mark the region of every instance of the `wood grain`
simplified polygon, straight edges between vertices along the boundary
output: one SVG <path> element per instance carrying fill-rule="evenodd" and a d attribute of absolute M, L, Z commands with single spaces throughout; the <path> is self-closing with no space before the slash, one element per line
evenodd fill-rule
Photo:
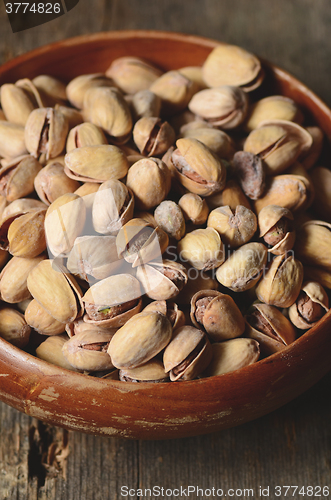
<path fill-rule="evenodd" d="M 173 488 L 193 484 L 201 487 L 242 488 L 291 484 L 306 485 L 331 485 L 331 373 L 296 400 L 270 415 L 239 427 L 206 436 L 168 441 L 132 441 L 95 437 L 69 431 L 69 453 L 65 480 L 62 471 L 54 471 L 43 478 L 33 474 L 38 470 L 38 454 L 32 455 L 31 428 L 39 428 L 36 421 L 0 403 L 0 500 L 100 500 L 115 500 L 121 498 L 121 486 L 126 485 L 132 488 L 159 486 Z M 19 54 L 48 43 L 81 34 L 105 30 L 132 29 L 161 29 L 201 35 L 243 46 L 289 71 L 304 82 L 330 105 L 331 49 L 330 33 L 331 25 L 331 10 L 329 0 L 280 0 L 273 2 L 262 0 L 119 0 L 80 0 L 79 4 L 65 16 L 39 27 L 16 34 L 12 34 L 2 2 L 0 8 L 0 61 L 4 62 Z M 61 436 L 61 430 L 52 427 L 47 435 L 57 439 Z"/>

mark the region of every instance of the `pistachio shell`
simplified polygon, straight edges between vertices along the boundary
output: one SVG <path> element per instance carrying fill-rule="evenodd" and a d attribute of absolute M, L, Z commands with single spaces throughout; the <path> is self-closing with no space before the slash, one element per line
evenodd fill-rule
<path fill-rule="evenodd" d="M 273 177 L 268 177 L 266 185 L 266 191 L 263 197 L 255 201 L 254 206 L 256 213 L 259 213 L 263 207 L 270 205 L 277 205 L 295 212 L 303 208 L 307 202 L 307 188 L 304 182 L 300 176 L 283 174 Z"/>
<path fill-rule="evenodd" d="M 136 93 L 132 96 L 131 107 L 132 114 L 135 121 L 143 117 L 159 117 L 161 108 L 161 98 L 149 90 L 143 90 Z"/>
<path fill-rule="evenodd" d="M 31 295 L 27 287 L 27 278 L 31 270 L 46 257 L 42 256 L 33 258 L 29 258 L 13 257 L 2 270 L 0 276 L 0 294 L 2 300 L 8 303 L 16 303 L 31 298 Z"/>
<path fill-rule="evenodd" d="M 186 231 L 184 216 L 179 206 L 174 202 L 170 200 L 165 200 L 158 205 L 154 212 L 154 217 L 157 224 L 160 228 L 166 232 L 169 236 L 179 240 L 185 235 L 185 229 Z"/>
<path fill-rule="evenodd" d="M 55 110 L 60 112 L 64 115 L 68 122 L 69 128 L 69 130 L 82 123 L 83 123 L 84 119 L 82 112 L 70 107 L 57 104 L 56 104 L 54 108 Z"/>
<path fill-rule="evenodd" d="M 8 162 L 6 166 L 1 168 L 0 173 L 0 181 L 1 185 L 0 194 L 6 197 L 9 202 L 10 202 L 28 195 L 32 193 L 34 189 L 34 180 L 38 173 L 42 168 L 41 164 L 33 157 L 29 155 L 25 155 L 14 159 L 12 161 Z"/>
<path fill-rule="evenodd" d="M 314 166 L 318 159 L 321 153 L 323 145 L 324 137 L 324 133 L 320 127 L 315 126 L 311 126 L 306 128 L 307 132 L 312 136 L 313 142 L 311 147 L 308 152 L 303 157 L 299 157 L 305 169 L 308 170 Z"/>
<path fill-rule="evenodd" d="M 153 359 L 142 365 L 138 367 L 129 369 L 130 368 L 119 370 L 119 379 L 123 381 L 130 382 L 152 382 L 156 383 L 169 381 L 169 378 L 164 369 L 163 363 L 159 360 Z"/>
<path fill-rule="evenodd" d="M 229 206 L 219 207 L 210 212 L 208 219 L 207 226 L 215 229 L 219 233 L 224 244 L 226 244 L 232 248 L 236 248 L 248 242 L 253 236 L 257 228 L 257 220 L 254 212 L 241 205 L 238 205 L 234 214 Z"/>
<path fill-rule="evenodd" d="M 49 164 L 40 170 L 35 177 L 34 184 L 35 189 L 40 199 L 48 206 L 61 196 L 67 193 L 73 193 L 79 188 L 80 184 L 75 180 L 69 178 L 64 172 L 64 168 L 62 164 L 58 162 Z"/>
<path fill-rule="evenodd" d="M 133 129 L 133 139 L 141 154 L 147 156 L 159 156 L 165 153 L 175 140 L 175 132 L 169 123 L 156 117 L 143 117 L 137 121 Z"/>
<path fill-rule="evenodd" d="M 67 101 L 66 89 L 66 85 L 60 80 L 52 76 L 48 75 L 38 75 L 37 77 L 33 78 L 32 82 L 39 91 L 46 95 L 50 102 L 54 104 L 57 102 L 61 103 Z"/>
<path fill-rule="evenodd" d="M 78 125 L 70 130 L 67 140 L 66 145 L 66 151 L 69 152 L 77 148 L 88 146 L 100 145 L 104 144 L 108 144 L 107 140 L 102 130 L 94 124 L 86 122 Z"/>
<path fill-rule="evenodd" d="M 25 125 L 30 113 L 34 110 L 36 106 L 30 98 L 27 92 L 23 89 L 13 84 L 3 84 L 1 87 L 1 105 L 7 120 L 12 123 L 22 126 L 26 126 Z"/>
<path fill-rule="evenodd" d="M 317 195 L 313 204 L 313 209 L 316 214 L 327 221 L 331 222 L 331 202 L 330 198 L 331 186 L 331 171 L 324 167 L 315 167 L 311 172 L 311 178 Z"/>
<path fill-rule="evenodd" d="M 147 305 L 142 311 L 157 311 L 167 316 L 172 325 L 173 329 L 178 328 L 185 325 L 185 314 L 179 309 L 177 304 L 173 302 L 164 300 L 160 300 L 158 301 L 154 301 Z"/>
<path fill-rule="evenodd" d="M 294 249 L 297 257 L 304 263 L 313 266 L 321 267 L 328 271 L 331 271 L 331 257 L 330 253 L 331 243 L 331 224 L 323 221 L 312 220 L 306 222 L 298 229 L 296 241 Z"/>
<path fill-rule="evenodd" d="M 12 344 L 21 349 L 23 349 L 28 343 L 31 331 L 31 329 L 26 323 L 23 315 L 19 312 L 13 309 L 5 307 L 0 310 L 0 336 L 8 342 Z"/>
<path fill-rule="evenodd" d="M 282 120 L 293 121 L 300 124 L 303 120 L 303 116 L 302 113 L 295 102 L 290 98 L 279 95 L 273 95 L 264 98 L 251 105 L 245 125 L 246 130 L 251 131 L 259 127 L 264 121 L 271 120 Z"/>
<path fill-rule="evenodd" d="M 296 302 L 292 304 L 288 311 L 290 319 L 295 326 L 300 329 L 308 329 L 315 325 L 329 309 L 329 299 L 327 294 L 323 287 L 317 282 L 311 281 L 303 284 L 301 292 Z M 302 301 L 299 301 L 301 297 Z"/>
<path fill-rule="evenodd" d="M 152 84 L 162 73 L 158 68 L 142 58 L 130 56 L 126 56 L 115 59 L 107 70 L 106 75 L 111 78 L 112 78 L 116 85 L 124 92 L 130 94 L 135 94 L 135 93 L 149 88 Z"/>
<path fill-rule="evenodd" d="M 205 199 L 202 199 L 199 195 L 192 193 L 185 194 L 179 199 L 178 204 L 182 211 L 184 215 L 185 219 L 189 220 L 195 225 L 201 225 L 205 223 L 208 217 L 209 211 L 208 206 Z"/>
<path fill-rule="evenodd" d="M 76 371 L 74 367 L 69 363 L 63 355 L 62 350 L 63 344 L 69 340 L 68 335 L 64 334 L 49 337 L 37 347 L 36 352 L 37 357 L 54 365 L 70 370 Z"/>
<path fill-rule="evenodd" d="M 7 158 L 13 158 L 27 154 L 29 154 L 25 143 L 24 134 L 25 134 L 23 126 L 15 124 L 5 121 L 0 121 L 0 156 Z"/>
<path fill-rule="evenodd" d="M 57 335 L 65 331 L 65 325 L 57 320 L 52 316 L 34 299 L 29 303 L 29 304 L 25 311 L 25 319 L 28 325 L 30 326 L 39 333 L 43 335 Z"/>
<path fill-rule="evenodd" d="M 206 84 L 203 79 L 202 68 L 201 66 L 188 66 L 179 69 L 180 73 L 188 78 L 196 84 L 199 91 L 205 88 L 206 88 Z"/>
<path fill-rule="evenodd" d="M 151 263 L 150 265 L 146 264 L 138 267 L 136 276 L 141 283 L 148 297 L 152 298 L 154 300 L 167 300 L 176 296 L 183 288 L 187 282 L 187 274 L 184 266 L 174 261 L 165 260 L 161 263 Z"/>
<path fill-rule="evenodd" d="M 46 250 L 45 230 L 44 226 L 45 216 L 45 209 L 35 209 L 14 219 L 8 229 L 9 252 L 13 255 L 18 257 L 33 258 L 39 255 Z"/>
<path fill-rule="evenodd" d="M 79 370 L 93 371 L 107 370 L 112 369 L 113 365 L 110 357 L 107 351 L 108 346 L 113 334 L 107 332 L 95 334 L 93 331 L 86 331 L 76 334 L 63 344 L 62 352 L 67 361 L 75 368 Z"/>
<path fill-rule="evenodd" d="M 94 74 L 89 74 L 81 75 L 77 77 L 70 81 L 66 88 L 66 92 L 68 99 L 72 105 L 79 109 L 83 109 L 85 93 L 91 88 L 104 87 L 113 87 L 114 84 L 112 80 L 105 75 L 101 73 L 96 73 Z"/>
<path fill-rule="evenodd" d="M 212 376 L 220 375 L 240 369 L 257 361 L 260 355 L 260 351 L 258 342 L 252 339 L 240 338 L 236 338 L 223 342 L 212 344 L 212 348 L 213 356 L 212 361 L 203 375 Z"/>
<path fill-rule="evenodd" d="M 209 127 L 205 125 L 197 128 L 187 128 L 183 130 L 181 135 L 185 138 L 191 138 L 199 140 L 201 142 L 221 158 L 223 158 L 227 160 L 231 160 L 235 152 L 233 140 L 222 130 L 217 129 Z"/>
<path fill-rule="evenodd" d="M 161 76 L 150 86 L 150 90 L 160 97 L 162 101 L 162 111 L 167 116 L 177 113 L 185 109 L 193 95 L 197 91 L 198 87 L 197 84 L 176 70 L 172 70 L 165 73 Z"/>
<path fill-rule="evenodd" d="M 197 229 L 185 235 L 183 239 L 178 242 L 178 251 L 181 259 L 188 262 L 196 268 L 196 269 L 205 271 L 219 267 L 224 261 L 225 256 L 224 253 L 223 244 L 217 231 L 212 228 L 205 229 Z"/>

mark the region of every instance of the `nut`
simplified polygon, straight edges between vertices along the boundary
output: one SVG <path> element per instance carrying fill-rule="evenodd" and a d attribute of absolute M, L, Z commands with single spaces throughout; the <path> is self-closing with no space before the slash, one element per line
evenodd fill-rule
<path fill-rule="evenodd" d="M 304 330 L 312 327 L 324 316 L 329 309 L 329 298 L 323 287 L 317 282 L 310 281 L 303 284 L 301 291 L 296 301 L 289 309 L 289 318 L 296 327 Z"/>
<path fill-rule="evenodd" d="M 260 355 L 260 350 L 258 342 L 252 339 L 242 338 L 236 338 L 223 342 L 212 344 L 212 360 L 204 374 L 206 376 L 213 376 L 225 374 L 242 368 L 256 362 Z"/>
<path fill-rule="evenodd" d="M 177 248 L 181 259 L 188 262 L 197 269 L 205 271 L 217 268 L 219 266 L 223 263 L 225 258 L 223 244 L 217 231 L 211 227 L 206 229 L 197 229 L 185 235 L 183 239 L 179 241 Z"/>
<path fill-rule="evenodd" d="M 257 227 L 257 219 L 254 212 L 241 205 L 238 205 L 234 214 L 229 206 L 225 206 L 217 208 L 210 212 L 208 219 L 207 226 L 215 229 L 219 233 L 224 244 L 225 244 L 232 248 L 236 248 L 248 242 L 253 237 Z"/>

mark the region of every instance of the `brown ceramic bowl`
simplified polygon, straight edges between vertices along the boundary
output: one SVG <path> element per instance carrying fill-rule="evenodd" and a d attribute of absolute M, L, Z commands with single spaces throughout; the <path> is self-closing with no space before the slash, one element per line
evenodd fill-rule
<path fill-rule="evenodd" d="M 47 422 L 75 430 L 101 435 L 148 439 L 161 439 L 190 436 L 211 432 L 230 427 L 255 419 L 272 411 L 296 397 L 314 384 L 330 370 L 331 334 L 331 310 L 319 323 L 283 351 L 238 371 L 229 374 L 189 382 L 156 384 L 148 383 L 126 383 L 89 377 L 62 369 L 35 358 L 0 339 L 0 399 L 18 410 Z M 67 40 L 34 50 L 7 63 L 0 68 L 0 83 L 13 82 L 22 77 L 33 77 L 39 74 L 51 74 L 67 81 L 80 74 L 104 71 L 113 59 L 126 55 L 143 56 L 167 70 L 190 65 L 200 65 L 218 42 L 198 37 L 172 33 L 135 31 L 119 31 L 84 36 Z M 264 63 L 267 79 L 263 86 L 269 93 L 277 92 L 293 98 L 331 138 L 331 111 L 308 88 L 284 71 L 268 63 Z"/>

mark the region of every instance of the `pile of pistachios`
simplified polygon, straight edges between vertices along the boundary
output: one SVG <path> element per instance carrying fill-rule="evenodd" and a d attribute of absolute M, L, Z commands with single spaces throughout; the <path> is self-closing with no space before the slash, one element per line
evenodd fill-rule
<path fill-rule="evenodd" d="M 188 67 L 165 72 L 148 61 L 135 57 L 122 57 L 113 61 L 105 73 L 79 75 L 67 84 L 47 74 L 1 85 L 0 148 L 0 261 L 0 336 L 18 347 L 60 367 L 99 377 L 135 382 L 184 381 L 231 372 L 284 349 L 328 312 L 331 276 L 331 171 L 319 164 L 324 132 L 307 118 L 304 111 L 289 97 L 268 94 L 260 59 L 237 46 L 219 45 L 210 53 L 202 67 Z"/>

